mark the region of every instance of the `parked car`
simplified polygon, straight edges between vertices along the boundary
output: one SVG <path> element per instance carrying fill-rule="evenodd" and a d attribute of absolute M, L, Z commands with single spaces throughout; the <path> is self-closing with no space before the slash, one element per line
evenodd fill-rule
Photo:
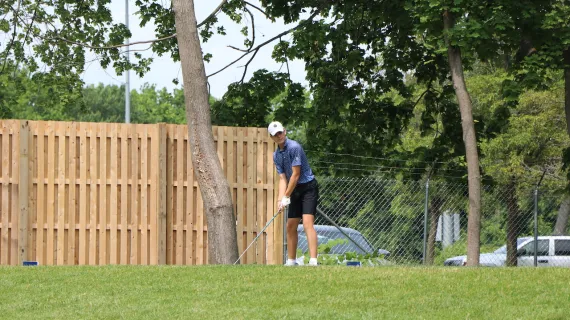
<path fill-rule="evenodd" d="M 359 254 L 372 254 L 375 252 L 386 257 L 390 255 L 389 251 L 382 249 L 374 249 L 370 242 L 358 231 L 351 228 L 341 227 L 342 231 L 346 234 L 353 240 L 358 243 L 358 246 L 347 238 L 337 227 L 324 225 L 314 225 L 315 229 L 317 233 L 318 245 L 325 244 L 332 240 L 341 239 L 346 239 L 346 243 L 339 244 L 331 248 L 330 254 L 344 254 L 349 252 L 353 252 Z M 308 245 L 307 238 L 302 225 L 298 225 L 298 232 L 299 236 L 298 241 L 298 248 L 304 253 L 308 252 Z"/>
<path fill-rule="evenodd" d="M 570 267 L 570 236 L 538 236 L 537 265 L 541 267 L 551 266 L 558 267 Z M 517 266 L 534 266 L 534 237 L 522 237 L 517 239 Z M 479 264 L 482 266 L 505 266 L 507 254 L 506 244 L 498 249 L 491 253 L 485 253 L 480 255 L 480 260 Z M 466 263 L 466 256 L 457 256 L 445 260 L 444 266 L 464 266 Z"/>

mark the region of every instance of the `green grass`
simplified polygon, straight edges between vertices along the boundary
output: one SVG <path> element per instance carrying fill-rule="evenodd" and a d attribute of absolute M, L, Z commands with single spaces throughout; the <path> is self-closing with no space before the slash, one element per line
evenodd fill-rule
<path fill-rule="evenodd" d="M 451 268 L 393 267 L 361 268 L 337 266 L 304 267 L 254 266 L 200 266 L 178 267 L 173 266 L 37 267 L 0 267 L 0 318 L 5 319 L 264 319 L 284 318 L 297 319 L 569 319 L 570 269 L 497 268 Z"/>

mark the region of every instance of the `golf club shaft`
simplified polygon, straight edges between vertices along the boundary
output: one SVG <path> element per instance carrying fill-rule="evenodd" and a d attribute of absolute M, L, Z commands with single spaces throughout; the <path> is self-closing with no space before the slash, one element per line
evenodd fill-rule
<path fill-rule="evenodd" d="M 272 218 L 258 234 L 245 250 L 243 252 L 234 263 L 234 265 L 238 262 L 239 262 L 241 258 L 247 251 L 257 240 L 269 226 L 272 222 L 279 214 L 283 209 L 283 208 L 277 211 L 277 212 Z"/>
<path fill-rule="evenodd" d="M 347 234 L 343 231 L 339 225 L 335 222 L 327 215 L 321 210 L 317 208 L 318 213 L 324 217 L 340 231 L 345 237 L 351 241 L 360 249 L 365 253 L 367 252 L 361 245 L 354 240 Z"/>

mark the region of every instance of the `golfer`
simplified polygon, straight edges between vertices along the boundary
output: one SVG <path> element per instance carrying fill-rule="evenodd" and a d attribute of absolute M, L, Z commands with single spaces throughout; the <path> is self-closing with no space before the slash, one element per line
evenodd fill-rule
<path fill-rule="evenodd" d="M 276 121 L 270 123 L 268 127 L 268 131 L 273 141 L 279 145 L 273 155 L 274 164 L 279 175 L 279 192 L 277 205 L 279 210 L 284 209 L 289 205 L 287 224 L 287 243 L 288 259 L 285 265 L 290 266 L 296 265 L 296 257 L 298 238 L 297 228 L 302 218 L 304 230 L 308 240 L 310 258 L 309 265 L 317 266 L 317 236 L 314 226 L 315 217 L 319 195 L 318 188 L 318 184 L 313 174 L 302 146 L 297 142 L 286 137 L 286 131 L 281 123 Z"/>

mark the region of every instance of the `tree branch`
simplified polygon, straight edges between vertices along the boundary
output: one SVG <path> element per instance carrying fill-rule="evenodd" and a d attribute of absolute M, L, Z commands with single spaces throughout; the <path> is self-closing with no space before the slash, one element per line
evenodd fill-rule
<path fill-rule="evenodd" d="M 151 40 L 147 40 L 129 43 L 130 44 L 124 44 L 109 46 L 91 46 L 83 43 L 77 42 L 60 37 L 51 38 L 43 39 L 50 40 L 60 40 L 72 44 L 85 47 L 91 49 L 111 49 L 140 44 L 152 43 L 161 41 L 169 39 L 176 37 L 176 33 L 167 36 Z M 210 19 L 218 14 L 219 12 L 227 2 L 229 0 L 223 0 L 217 8 L 205 19 L 196 26 L 199 28 L 205 24 Z"/>
<path fill-rule="evenodd" d="M 245 4 L 252 7 L 253 8 L 259 11 L 267 17 L 268 17 L 267 13 L 260 8 L 246 1 L 244 1 Z"/>
<path fill-rule="evenodd" d="M 15 40 L 16 35 L 17 31 L 18 16 L 20 8 L 21 2 L 21 0 L 18 0 L 17 6 L 15 10 L 12 7 L 12 10 L 14 10 L 14 14 L 13 21 L 14 19 L 12 37 L 5 51 L 4 63 L 2 69 L 0 73 L 3 73 L 5 69 L 8 59 L 9 54 Z"/>
<path fill-rule="evenodd" d="M 291 78 L 289 66 L 288 59 L 286 55 L 285 56 L 285 61 L 286 59 L 285 63 L 287 68 L 287 72 L 289 77 L 289 80 L 291 80 Z M 282 41 L 281 36 L 279 39 L 280 43 Z"/>
<path fill-rule="evenodd" d="M 23 43 L 26 44 L 26 43 L 28 39 L 33 25 L 36 18 L 37 12 L 37 7 L 34 11 L 31 21 L 26 32 Z M 14 69 L 13 75 L 14 79 L 16 77 L 16 73 L 19 67 L 19 60 L 17 60 L 16 65 Z"/>
<path fill-rule="evenodd" d="M 290 33 L 299 28 L 313 19 L 321 11 L 317 10 L 306 20 L 300 23 L 296 26 L 281 33 L 275 36 L 259 45 L 254 48 L 249 50 L 239 57 L 221 69 L 207 76 L 208 78 L 217 74 L 223 71 L 239 61 L 249 54 L 260 49 L 262 47 L 281 37 Z M 232 48 L 237 49 L 235 47 Z"/>
<path fill-rule="evenodd" d="M 252 34 L 252 38 L 251 43 L 248 49 L 249 51 L 254 46 L 255 40 L 255 30 L 254 17 L 251 11 L 245 7 L 244 6 L 244 10 L 246 10 L 249 14 L 251 18 Z"/>
<path fill-rule="evenodd" d="M 251 49 L 241 49 L 231 45 L 226 46 L 228 47 L 235 50 L 243 52 L 250 52 L 249 50 Z"/>
<path fill-rule="evenodd" d="M 414 107 L 413 105 L 412 110 L 415 109 L 415 108 L 427 92 L 429 92 L 431 88 L 431 82 L 428 86 L 428 87 L 419 97 L 414 104 Z"/>
<path fill-rule="evenodd" d="M 247 72 L 247 69 L 250 63 L 252 62 L 259 50 L 259 49 L 260 48 L 256 49 L 253 55 L 245 65 L 244 67 L 245 67 L 242 77 L 240 82 L 243 83 L 245 77 Z"/>
<path fill-rule="evenodd" d="M 250 10 L 244 7 L 244 10 L 248 12 L 252 20 L 251 22 L 252 28 L 252 40 L 250 45 L 248 49 L 241 49 L 231 45 L 226 46 L 228 47 L 241 52 L 247 52 L 251 50 L 254 44 L 255 40 L 255 30 L 254 17 Z"/>
<path fill-rule="evenodd" d="M 199 28 L 204 25 L 207 21 L 218 14 L 219 12 L 227 2 L 229 0 L 222 0 L 222 1 L 214 11 L 205 19 L 200 23 L 197 26 L 197 28 Z"/>
<path fill-rule="evenodd" d="M 111 49 L 118 48 L 140 44 L 152 43 L 165 40 L 176 37 L 176 33 L 173 34 L 162 38 L 160 38 L 151 40 L 147 40 L 143 41 L 133 42 L 129 44 L 124 44 L 109 46 L 92 46 L 82 43 L 70 40 L 60 37 L 49 38 L 45 38 L 43 39 L 50 40 L 59 40 L 63 41 L 67 43 L 73 44 L 87 48 L 92 49 Z"/>

